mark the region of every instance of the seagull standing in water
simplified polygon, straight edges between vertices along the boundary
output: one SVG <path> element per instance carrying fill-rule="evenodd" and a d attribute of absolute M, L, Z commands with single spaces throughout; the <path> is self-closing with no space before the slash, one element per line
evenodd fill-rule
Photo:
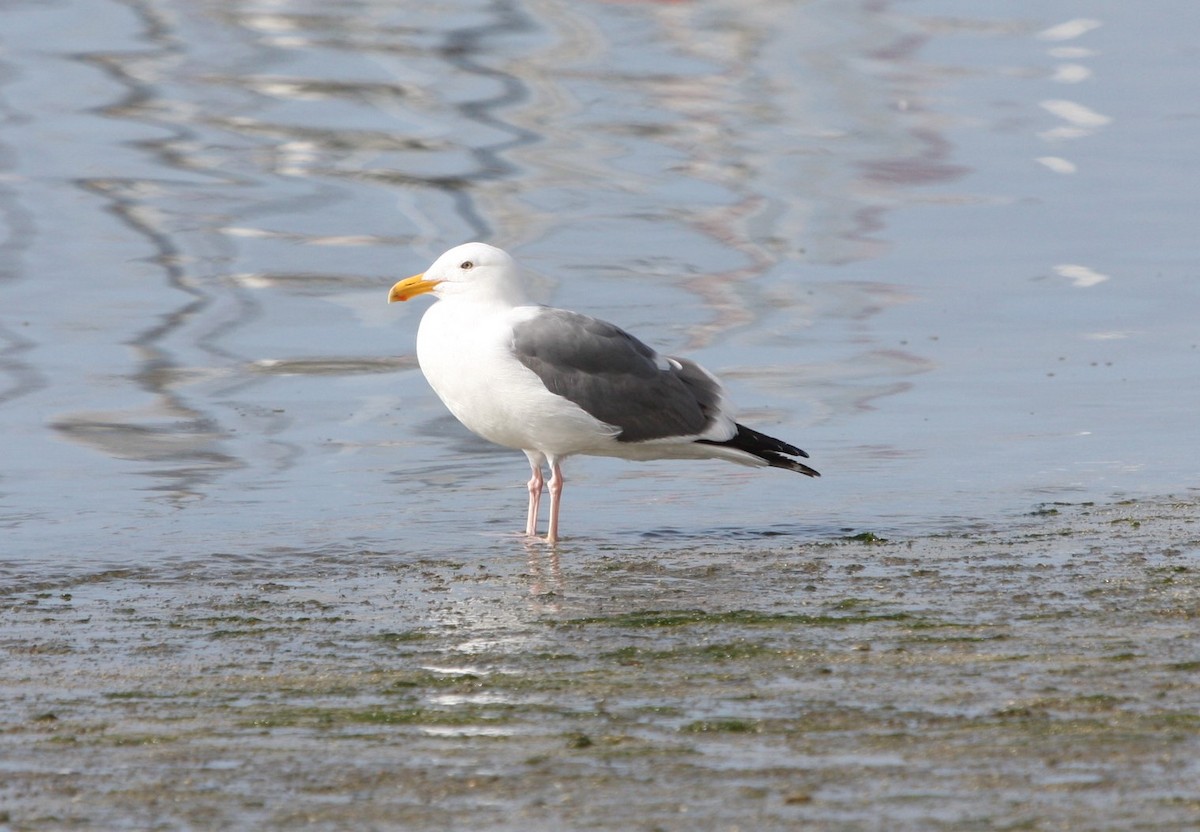
<path fill-rule="evenodd" d="M 426 379 L 449 410 L 470 431 L 494 443 L 524 451 L 532 469 L 525 533 L 535 536 L 541 496 L 547 485 L 542 469 L 548 467 L 550 506 L 547 542 L 558 541 L 560 501 L 564 483 L 560 463 L 573 454 L 611 456 L 634 460 L 716 458 L 754 467 L 778 467 L 816 478 L 820 473 L 795 458 L 809 455 L 795 446 L 738 424 L 718 379 L 694 361 L 660 354 L 613 324 L 570 311 L 536 304 L 530 300 L 520 267 L 505 251 L 476 241 L 446 251 L 425 272 L 397 282 L 389 291 L 388 302 L 403 301 L 431 292 L 438 300 L 423 314 L 417 337 L 417 358 Z"/>

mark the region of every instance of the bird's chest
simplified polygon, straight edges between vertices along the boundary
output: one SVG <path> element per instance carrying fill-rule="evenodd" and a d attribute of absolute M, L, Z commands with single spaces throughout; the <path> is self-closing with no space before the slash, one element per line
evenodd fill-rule
<path fill-rule="evenodd" d="M 513 410 L 520 407 L 523 389 L 529 384 L 531 374 L 511 355 L 512 328 L 490 315 L 448 309 L 449 304 L 436 304 L 423 317 L 418 333 L 417 350 L 419 364 L 428 382 L 449 410 L 470 430 L 491 441 L 512 447 L 522 447 L 527 444 L 522 427 L 523 420 Z"/>

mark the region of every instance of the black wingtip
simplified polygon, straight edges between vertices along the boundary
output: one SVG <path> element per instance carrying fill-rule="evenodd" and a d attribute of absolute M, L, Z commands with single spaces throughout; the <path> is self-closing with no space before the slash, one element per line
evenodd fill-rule
<path fill-rule="evenodd" d="M 809 466 L 779 454 L 768 451 L 757 455 L 766 460 L 769 466 L 790 470 L 807 476 L 816 478 L 821 476 L 819 472 Z M 801 453 L 806 457 L 809 455 Z"/>
<path fill-rule="evenodd" d="M 809 454 L 803 450 L 783 441 L 754 430 L 738 423 L 736 436 L 723 442 L 716 442 L 709 440 L 696 440 L 704 444 L 720 445 L 735 448 L 758 457 L 770 466 L 790 470 L 811 477 L 820 477 L 820 472 L 792 458 L 797 457 L 808 458 Z"/>

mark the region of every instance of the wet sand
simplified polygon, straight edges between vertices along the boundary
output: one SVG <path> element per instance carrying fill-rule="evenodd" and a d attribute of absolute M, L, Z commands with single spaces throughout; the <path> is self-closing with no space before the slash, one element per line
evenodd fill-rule
<path fill-rule="evenodd" d="M 377 550 L 281 551 L 255 558 L 214 555 L 204 561 L 49 578 L 8 573 L 3 579 L 3 730 L 0 734 L 0 829 L 486 829 L 499 830 L 892 829 L 1193 829 L 1200 814 L 1200 527 L 1195 497 L 1108 505 L 1047 505 L 1003 528 L 974 528 L 907 540 L 855 537 L 715 546 L 691 542 L 602 549 L 568 540 L 556 561 L 544 547 L 501 541 L 510 554 L 477 561 L 437 552 L 415 561 Z"/>
<path fill-rule="evenodd" d="M 0 459 L 0 831 L 69 829 L 1002 830 L 1200 829 L 1196 453 L 1197 166 L 1200 3 L 1131 4 L 791 3 L 246 3 L 239 0 L 61 0 L 0 4 Z M 501 533 L 523 514 L 525 460 L 468 438 L 429 389 L 412 355 L 420 307 L 386 305 L 387 287 L 470 238 L 499 243 L 545 278 L 546 301 L 614 321 L 666 353 L 685 354 L 719 373 L 750 422 L 812 452 L 820 483 L 725 466 L 637 465 L 595 458 L 572 472 L 561 558 Z"/>

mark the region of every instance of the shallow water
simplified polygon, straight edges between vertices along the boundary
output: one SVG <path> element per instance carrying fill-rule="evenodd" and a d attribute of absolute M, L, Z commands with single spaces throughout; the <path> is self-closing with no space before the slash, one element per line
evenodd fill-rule
<path fill-rule="evenodd" d="M 922 538 L 659 548 L 655 557 L 625 550 L 569 549 L 557 560 L 536 544 L 524 559 L 400 558 L 372 550 L 283 553 L 272 563 L 220 556 L 167 567 L 114 570 L 20 584 L 1 581 L 0 829 L 70 829 L 737 830 L 1193 830 L 1200 808 L 1200 713 L 1195 623 L 1200 614 L 1197 503 L 1149 503 L 1052 509 L 1002 529 Z"/>
<path fill-rule="evenodd" d="M 1200 408 L 1195 242 L 1198 55 L 1188 39 L 1200 13 L 1194 3 L 1019 4 L 992 18 L 945 1 L 895 4 L 465 2 L 455 5 L 200 2 L 67 2 L 6 5 L 0 69 L 4 313 L 0 341 L 5 559 L 47 570 L 352 543 L 403 553 L 505 549 L 523 510 L 524 458 L 476 442 L 449 419 L 414 367 L 412 348 L 423 301 L 388 308 L 385 289 L 451 245 L 475 237 L 504 245 L 544 276 L 548 300 L 615 320 L 658 347 L 693 355 L 726 378 L 747 421 L 807 448 L 824 479 L 814 482 L 721 464 L 573 462 L 563 524 L 574 539 L 614 544 L 769 534 L 818 537 L 844 528 L 923 531 L 1005 517 L 1047 500 L 1181 493 L 1197 486 L 1194 415 Z"/>
<path fill-rule="evenodd" d="M 0 828 L 637 829 L 1194 829 L 1197 811 L 1197 453 L 1200 283 L 1195 280 L 1200 5 L 1049 1 L 982 11 L 957 2 L 460 2 L 249 0 L 61 0 L 0 5 L 0 658 Z M 387 287 L 472 237 L 504 245 L 541 275 L 547 300 L 615 320 L 657 347 L 694 356 L 725 378 L 749 423 L 807 448 L 821 480 L 707 463 L 572 460 L 563 519 L 567 539 L 555 552 L 517 536 L 525 501 L 523 456 L 474 440 L 445 413 L 418 372 L 412 352 L 422 302 L 387 306 Z"/>

